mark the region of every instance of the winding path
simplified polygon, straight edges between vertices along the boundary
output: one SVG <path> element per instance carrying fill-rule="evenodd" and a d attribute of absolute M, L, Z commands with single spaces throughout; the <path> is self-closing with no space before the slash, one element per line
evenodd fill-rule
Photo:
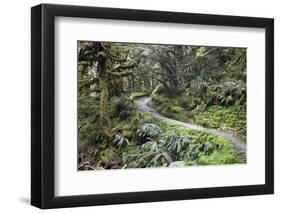
<path fill-rule="evenodd" d="M 210 133 L 224 137 L 224 138 L 232 143 L 235 147 L 239 154 L 242 161 L 246 163 L 246 143 L 243 141 L 238 137 L 232 134 L 225 132 L 221 130 L 210 128 L 208 128 L 201 126 L 189 123 L 183 122 L 169 118 L 165 117 L 156 111 L 153 107 L 151 97 L 144 97 L 134 101 L 139 111 L 148 113 L 152 116 L 161 120 L 167 123 L 180 125 L 189 129 L 204 131 Z"/>

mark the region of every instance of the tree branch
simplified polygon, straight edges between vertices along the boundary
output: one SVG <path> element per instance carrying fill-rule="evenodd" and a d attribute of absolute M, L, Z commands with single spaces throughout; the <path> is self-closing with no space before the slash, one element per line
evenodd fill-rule
<path fill-rule="evenodd" d="M 126 71 L 122 72 L 114 72 L 108 71 L 108 73 L 115 76 L 122 77 L 128 76 L 133 74 L 135 72 L 130 71 L 124 72 Z"/>
<path fill-rule="evenodd" d="M 112 60 L 120 62 L 125 62 L 127 60 L 128 54 L 126 54 L 124 58 L 119 57 L 114 55 L 108 51 L 107 51 L 109 58 Z"/>
<path fill-rule="evenodd" d="M 138 63 L 134 62 L 130 64 L 119 64 L 109 71 L 109 72 L 113 72 L 117 71 L 121 69 L 122 70 L 123 69 L 127 69 L 134 68 L 137 64 Z"/>
<path fill-rule="evenodd" d="M 211 49 L 201 56 L 201 57 L 205 57 L 212 52 L 218 48 L 213 48 Z M 192 61 L 186 64 L 183 65 L 185 66 L 189 66 L 193 64 L 197 59 L 195 57 Z"/>
<path fill-rule="evenodd" d="M 124 58 L 122 58 L 118 56 L 114 55 L 110 52 L 108 48 L 105 47 L 103 43 L 101 43 L 101 45 L 106 52 L 109 58 L 112 60 L 121 62 L 125 62 L 127 60 L 128 54 L 126 54 Z"/>

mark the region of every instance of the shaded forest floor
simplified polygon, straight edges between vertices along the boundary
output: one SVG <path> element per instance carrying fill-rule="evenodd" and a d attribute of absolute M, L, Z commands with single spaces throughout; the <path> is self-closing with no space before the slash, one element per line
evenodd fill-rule
<path fill-rule="evenodd" d="M 150 98 L 146 98 L 147 94 L 140 92 L 121 97 L 114 97 L 111 101 L 111 108 L 113 137 L 106 144 L 101 137 L 100 139 L 98 122 L 92 122 L 92 131 L 96 131 L 95 138 L 86 140 L 80 139 L 79 148 L 79 161 L 78 170 L 118 169 L 154 167 L 176 167 L 196 165 L 216 165 L 246 163 L 246 112 L 242 109 L 212 105 L 203 109 L 200 106 L 190 111 L 183 108 L 180 102 L 183 101 L 182 97 L 175 98 L 167 97 L 157 94 L 152 94 Z M 98 104 L 98 101 L 94 97 L 92 101 Z"/>

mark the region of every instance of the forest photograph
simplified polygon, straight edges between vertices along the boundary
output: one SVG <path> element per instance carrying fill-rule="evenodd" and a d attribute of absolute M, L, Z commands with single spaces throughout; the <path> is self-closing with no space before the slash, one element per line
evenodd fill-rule
<path fill-rule="evenodd" d="M 247 136 L 247 49 L 239 47 L 224 47 L 162 44 L 123 43 L 96 41 L 77 41 L 77 79 L 78 118 L 77 125 L 78 137 L 77 166 L 78 171 L 85 170 L 128 169 L 138 168 L 181 167 L 212 165 L 220 166 L 224 165 L 245 164 L 247 160 L 246 140 Z"/>

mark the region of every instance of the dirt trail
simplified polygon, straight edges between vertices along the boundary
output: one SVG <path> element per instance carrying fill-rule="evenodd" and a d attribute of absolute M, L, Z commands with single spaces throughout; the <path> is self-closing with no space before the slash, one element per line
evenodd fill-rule
<path fill-rule="evenodd" d="M 145 97 L 135 100 L 135 104 L 140 112 L 148 112 L 152 116 L 161 120 L 167 123 L 180 125 L 189 129 L 204 131 L 210 133 L 224 137 L 224 138 L 232 143 L 235 147 L 239 154 L 242 161 L 246 163 L 246 143 L 243 141 L 238 137 L 232 134 L 225 132 L 221 130 L 210 128 L 208 128 L 194 124 L 183 122 L 169 118 L 165 117 L 156 111 L 153 107 L 151 97 Z"/>

